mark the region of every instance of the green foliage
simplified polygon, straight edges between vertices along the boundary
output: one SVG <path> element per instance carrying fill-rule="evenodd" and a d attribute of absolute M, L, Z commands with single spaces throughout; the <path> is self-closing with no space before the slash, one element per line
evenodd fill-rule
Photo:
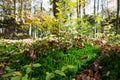
<path fill-rule="evenodd" d="M 9 80 L 22 80 L 20 79 L 25 80 L 33 79 L 33 80 L 38 78 L 35 78 L 31 77 L 33 78 L 30 77 L 31 73 L 32 71 L 33 73 L 32 67 L 35 68 L 42 66 L 38 63 L 35 64 L 32 65 L 34 66 L 28 65 L 26 65 L 22 68 L 26 68 L 25 72 L 27 73 L 23 75 L 22 76 L 21 72 L 13 70 L 15 69 L 10 69 L 7 65 L 5 69 L 6 71 L 7 69 L 8 73 L 2 75 L 2 79 L 3 79 L 11 77 L 11 79 Z"/>
<path fill-rule="evenodd" d="M 42 66 L 38 63 L 34 64 L 33 63 L 33 67 L 38 67 Z"/>
<path fill-rule="evenodd" d="M 12 49 L 11 46 L 10 48 L 11 44 L 8 44 L 6 45 L 10 47 L 1 46 L 2 50 L 5 50 L 5 52 L 2 52 L 0 55 L 3 55 L 1 56 L 0 57 L 0 61 L 8 61 L 8 63 L 7 64 L 1 63 L 4 65 L 2 69 L 4 71 L 6 70 L 7 72 L 2 74 L 2 78 L 0 79 L 7 79 L 5 78 L 12 79 L 18 79 L 20 77 L 20 79 L 24 80 L 33 79 L 40 79 L 44 80 L 46 77 L 46 72 L 54 72 L 55 76 L 54 75 L 50 73 L 49 74 L 54 76 L 48 76 L 47 80 L 48 79 L 50 79 L 50 77 L 58 79 L 69 79 L 75 77 L 75 75 L 77 72 L 78 68 L 85 63 L 96 57 L 98 52 L 94 50 L 98 50 L 98 47 L 89 45 L 85 48 L 81 49 L 80 48 L 76 46 L 76 47 L 67 48 L 68 43 L 66 44 L 61 43 L 57 42 L 53 42 L 44 40 L 42 41 L 37 41 L 31 45 L 28 45 L 28 47 L 25 43 L 24 45 L 20 43 L 15 44 L 12 44 Z M 79 57 L 87 55 L 88 57 L 88 58 L 81 60 Z M 37 56 L 33 58 L 32 58 L 33 56 Z M 8 57 L 9 58 L 4 58 L 4 57 Z M 80 46 L 80 45 L 81 44 L 77 45 Z M 78 44 L 73 44 L 76 45 Z M 74 66 L 75 66 L 75 68 L 73 67 Z M 7 52 L 8 50 L 9 52 Z M 10 54 L 8 53 L 10 52 Z M 17 51 L 17 55 L 16 53 Z M 71 69 L 72 67 L 73 69 Z M 19 77 L 17 77 L 18 75 Z M 10 72 L 12 73 L 9 73 Z M 14 75 L 16 76 L 13 76 Z"/>
<path fill-rule="evenodd" d="M 96 16 L 95 18 L 95 22 L 100 23 L 101 19 L 101 17 L 100 16 Z"/>
<path fill-rule="evenodd" d="M 101 72 L 102 80 L 116 80 L 120 79 L 119 75 L 120 73 L 119 69 L 120 65 L 120 61 L 119 60 L 120 56 L 119 52 L 118 54 L 113 53 L 108 57 L 109 56 L 104 56 L 101 61 L 101 65 L 103 68 Z"/>
<path fill-rule="evenodd" d="M 66 65 L 68 66 L 64 66 L 60 69 L 62 70 L 56 70 L 53 72 L 52 73 L 46 72 L 47 76 L 46 75 L 46 80 L 51 80 L 53 78 L 57 79 L 56 76 L 57 75 L 65 77 L 66 76 L 65 73 L 66 70 L 69 69 L 75 68 L 75 67 L 71 65 Z M 60 79 L 59 77 L 58 79 Z"/>
<path fill-rule="evenodd" d="M 120 35 L 119 34 L 115 35 L 115 33 L 110 33 L 112 34 L 108 34 L 107 36 L 109 40 L 108 42 L 114 44 L 119 44 L 120 42 Z"/>
<path fill-rule="evenodd" d="M 100 52 L 99 49 L 97 46 L 92 46 L 90 42 L 86 40 L 83 43 L 80 38 L 75 38 L 77 39 L 72 41 L 73 45 L 73 46 L 68 48 L 67 45 L 69 44 L 68 42 L 64 42 L 60 43 L 61 42 L 47 41 L 45 40 L 41 41 L 37 41 L 31 45 L 22 47 L 24 45 L 20 43 L 15 44 L 9 44 L 0 46 L 2 50 L 1 49 L 0 60 L 1 62 L 0 67 L 2 70 L 2 76 L 0 79 L 20 80 L 28 80 L 30 79 L 35 80 L 44 79 L 49 80 L 54 79 L 69 80 L 76 76 L 76 73 L 79 71 L 77 70 L 82 70 L 85 68 L 89 68 L 92 66 L 91 64 L 98 55 L 97 53 L 101 53 L 102 54 L 100 66 L 102 66 L 101 72 L 102 79 L 105 80 L 119 79 L 118 73 L 119 75 L 119 69 L 120 65 L 119 64 L 119 60 L 118 60 L 120 56 L 119 55 L 120 49 L 119 45 L 112 45 L 107 43 L 105 44 L 100 43 L 100 41 L 96 41 L 100 48 Z M 32 57 L 28 56 L 29 54 L 36 55 L 36 58 L 32 59 L 30 58 Z M 84 47 L 80 47 L 80 43 L 81 41 L 84 45 Z M 22 53 L 18 52 L 21 51 L 18 49 L 23 49 Z M 15 54 L 16 52 L 16 51 L 20 54 Z M 6 63 L 2 63 L 5 61 L 6 61 Z M 22 45 L 20 46 L 19 44 L 20 44 Z M 87 67 L 84 66 L 87 65 Z M 82 67 L 83 65 L 84 67 L 84 68 Z M 6 73 L 3 72 L 6 71 Z M 47 77 L 46 75 L 47 73 Z"/>
<path fill-rule="evenodd" d="M 82 77 L 80 78 L 84 78 L 85 75 L 88 75 L 85 77 L 89 77 L 91 79 L 106 80 L 118 80 L 120 78 L 119 76 L 120 72 L 119 70 L 120 64 L 119 66 L 120 62 L 119 60 L 120 56 L 120 53 L 119 55 L 120 51 L 120 46 L 119 44 L 115 45 L 106 43 L 100 43 L 100 41 L 97 41 L 97 45 L 99 45 L 100 49 L 100 56 L 97 58 L 91 63 L 87 63 L 87 67 L 85 64 L 83 67 L 85 69 L 80 69 L 80 72 L 78 73 L 81 73 L 76 76 L 78 80 L 79 79 L 80 79 L 79 75 L 80 76 Z M 92 78 L 91 76 L 92 74 Z M 82 70 L 84 71 L 81 71 Z"/>
<path fill-rule="evenodd" d="M 76 19 L 71 18 L 74 9 L 79 7 L 79 3 L 80 5 L 84 9 L 85 9 L 86 1 L 82 0 L 76 4 L 76 2 L 68 0 L 63 0 L 61 1 L 56 3 L 58 12 L 56 18 L 49 15 L 40 14 L 36 14 L 34 15 L 30 13 L 28 15 L 26 11 L 25 10 L 26 16 L 22 15 L 22 7 L 19 15 L 16 15 L 18 19 L 24 18 L 25 22 L 15 21 L 15 10 L 18 8 L 14 9 L 14 16 L 12 15 L 11 9 L 7 10 L 6 8 L 10 7 L 10 5 L 6 6 L 0 5 L 3 9 L 5 9 L 8 11 L 5 15 L 3 13 L 4 20 L 0 20 L 0 25 L 3 27 L 7 26 L 5 30 L 8 34 L 3 36 L 7 38 L 9 34 L 16 39 L 20 37 L 24 36 L 24 32 L 27 33 L 30 24 L 32 27 L 33 34 L 39 34 L 37 35 L 44 39 L 43 40 L 37 41 L 34 43 L 22 44 L 24 43 L 12 43 L 4 42 L 4 40 L 2 45 L 0 40 L 0 79 L 3 80 L 40 80 L 52 80 L 50 79 L 57 80 L 70 80 L 74 77 L 75 77 L 78 70 L 83 70 L 82 66 L 87 65 L 87 67 L 92 66 L 87 63 L 88 62 L 93 62 L 94 60 L 98 55 L 97 53 L 101 53 L 100 55 L 106 54 L 108 56 L 102 56 L 101 64 L 104 68 L 101 74 L 103 79 L 108 80 L 119 79 L 118 74 L 120 74 L 119 69 L 119 56 L 120 48 L 118 45 L 117 47 L 107 44 L 102 44 L 102 42 L 97 41 L 96 45 L 98 43 L 99 47 L 95 46 L 93 46 L 91 42 L 88 41 L 88 42 L 82 39 L 84 37 L 93 37 L 95 33 L 96 34 L 95 30 L 98 32 L 97 35 L 99 38 L 103 38 L 103 36 L 105 40 L 109 40 L 109 43 L 119 43 L 120 38 L 120 34 L 115 36 L 115 28 L 116 20 L 115 13 L 113 13 L 109 14 L 109 17 L 102 18 L 102 16 L 98 15 L 84 15 L 83 17 L 79 17 Z M 7 0 L 4 4 L 8 4 Z M 80 36 L 81 38 L 74 38 L 77 37 Z M 11 15 L 7 14 L 10 12 L 10 14 Z M 112 53 L 116 53 L 117 54 L 112 54 Z M 19 32 L 20 29 L 20 33 L 16 33 Z M 88 69 L 87 71 L 90 73 Z M 27 7 L 26 5 L 23 6 Z M 26 35 L 25 38 L 27 38 Z M 25 2 L 28 3 L 30 2 Z"/>
<path fill-rule="evenodd" d="M 47 76 L 46 75 L 46 80 L 49 80 L 55 77 L 54 73 L 52 73 L 46 72 Z"/>
<path fill-rule="evenodd" d="M 92 36 L 92 35 L 91 31 L 92 33 L 93 29 L 94 28 L 96 23 L 94 22 L 94 18 L 93 18 L 88 15 L 84 15 L 82 18 L 78 17 L 77 22 L 78 22 L 77 27 L 78 35 L 83 36 Z M 91 23 L 92 18 L 93 20 Z"/>
<path fill-rule="evenodd" d="M 57 70 L 56 69 L 55 74 L 57 74 L 61 76 L 66 76 L 64 72 L 59 70 Z"/>
<path fill-rule="evenodd" d="M 12 77 L 11 80 L 21 80 L 19 76 L 14 76 L 16 77 Z"/>

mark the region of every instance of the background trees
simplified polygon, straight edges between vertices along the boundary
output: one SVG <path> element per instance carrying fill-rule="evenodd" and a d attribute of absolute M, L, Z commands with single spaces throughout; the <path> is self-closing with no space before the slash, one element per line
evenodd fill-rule
<path fill-rule="evenodd" d="M 73 32 L 75 26 L 77 26 L 78 28 L 76 29 L 80 29 L 78 33 L 81 33 L 81 30 L 82 28 L 86 32 L 82 31 L 84 34 L 87 33 L 91 36 L 98 37 L 99 35 L 99 33 L 105 36 L 106 34 L 110 33 L 110 30 L 114 31 L 114 33 L 118 34 L 119 32 L 119 15 L 120 7 L 119 9 L 120 4 L 119 0 L 114 0 L 116 1 L 110 0 L 49 0 L 51 1 L 51 5 L 46 4 L 49 2 L 47 2 L 45 3 L 46 0 L 45 1 L 29 0 L 1 0 L 0 3 L 0 11 L 1 16 L 0 21 L 1 33 L 5 32 L 8 36 L 9 34 L 11 35 L 20 33 L 24 34 L 24 33 L 30 36 L 38 37 L 44 34 L 51 34 L 56 31 L 59 31 L 54 29 L 55 28 L 61 24 L 63 24 L 60 26 L 64 26 L 64 29 L 60 29 L 63 30 L 65 30 L 65 27 L 66 25 L 70 24 L 66 27 L 66 30 L 69 27 Z M 56 20 L 55 25 L 50 25 L 53 23 L 46 23 L 46 22 L 50 22 L 45 19 L 45 23 L 44 22 L 44 18 L 42 18 L 46 15 L 52 19 L 52 20 Z M 48 6 L 48 8 L 46 8 L 45 4 L 49 5 Z M 70 28 L 70 25 L 71 25 L 74 26 L 74 27 Z M 89 32 L 90 29 L 94 31 L 90 32 L 92 31 Z M 106 31 L 106 28 L 107 30 L 109 26 L 109 30 Z M 74 25 L 73 24 L 73 22 L 75 22 Z M 69 31 L 67 30 L 66 31 L 67 32 L 68 31 L 69 34 Z M 114 5 L 118 4 L 117 5 L 117 6 Z"/>

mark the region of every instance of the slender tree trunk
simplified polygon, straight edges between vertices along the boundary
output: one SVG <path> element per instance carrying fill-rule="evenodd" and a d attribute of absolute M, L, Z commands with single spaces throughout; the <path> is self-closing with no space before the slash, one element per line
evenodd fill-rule
<path fill-rule="evenodd" d="M 43 11 L 42 7 L 43 9 L 43 0 L 41 0 L 40 6 L 41 10 L 41 13 Z"/>
<path fill-rule="evenodd" d="M 98 0 L 97 5 L 97 14 L 99 11 L 99 0 Z"/>
<path fill-rule="evenodd" d="M 78 5 L 79 9 L 79 13 L 80 17 L 82 17 L 81 10 L 81 3 L 80 5 L 81 0 L 79 0 L 79 7 Z"/>
<path fill-rule="evenodd" d="M 96 37 L 97 30 L 95 25 L 94 24 L 93 34 L 93 38 L 97 38 Z M 94 0 L 94 19 L 96 16 L 96 0 Z"/>
<path fill-rule="evenodd" d="M 120 0 L 117 0 L 117 9 L 116 22 L 116 34 L 120 33 L 119 32 L 119 16 L 120 12 L 119 14 L 120 6 Z"/>
<path fill-rule="evenodd" d="M 84 0 L 83 9 L 83 15 L 85 15 L 85 12 L 86 0 Z"/>
<path fill-rule="evenodd" d="M 94 17 L 96 13 L 96 0 L 94 0 Z"/>
<path fill-rule="evenodd" d="M 101 0 L 101 10 L 102 8 L 101 13 L 101 17 L 103 20 L 104 11 L 103 1 Z M 104 33 L 104 30 L 103 21 L 101 23 L 101 33 Z"/>
<path fill-rule="evenodd" d="M 25 17 L 24 21 L 26 22 L 27 14 L 27 2 L 25 2 L 24 9 L 24 15 Z"/>
<path fill-rule="evenodd" d="M 81 17 L 81 3 L 80 5 L 81 0 L 77 0 L 77 17 Z"/>
<path fill-rule="evenodd" d="M 77 0 L 77 17 L 79 17 L 79 0 Z"/>
<path fill-rule="evenodd" d="M 102 13 L 101 16 L 103 19 L 104 11 L 103 1 L 101 1 L 101 10 L 102 8 L 101 13 Z"/>
<path fill-rule="evenodd" d="M 14 8 L 14 15 L 16 18 L 16 0 L 13 0 Z"/>
<path fill-rule="evenodd" d="M 29 27 L 29 35 L 31 38 L 32 34 L 32 24 L 30 24 Z M 31 6 L 30 4 L 31 10 L 31 14 L 32 12 L 33 3 L 32 0 L 30 0 Z M 32 16 L 33 15 L 30 15 L 30 19 Z"/>
<path fill-rule="evenodd" d="M 15 19 L 14 17 L 15 21 L 17 21 L 17 17 L 16 10 L 17 12 L 16 3 L 18 1 L 14 0 L 13 0 L 14 8 L 14 15 Z M 14 29 L 13 34 L 17 32 L 17 28 L 15 22 L 13 25 Z M 14 35 L 10 36 L 13 37 L 13 36 Z"/>
<path fill-rule="evenodd" d="M 30 23 L 29 28 L 29 35 L 31 38 L 32 34 L 32 25 Z"/>

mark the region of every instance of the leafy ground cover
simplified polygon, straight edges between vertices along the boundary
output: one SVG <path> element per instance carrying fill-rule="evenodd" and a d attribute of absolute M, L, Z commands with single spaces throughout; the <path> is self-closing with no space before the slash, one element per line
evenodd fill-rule
<path fill-rule="evenodd" d="M 0 49 L 0 65 L 1 69 L 0 70 L 1 79 L 6 80 L 10 80 L 8 79 L 15 80 L 37 80 L 48 80 L 52 79 L 57 80 L 69 80 L 73 79 L 76 75 L 77 71 L 82 67 L 80 66 L 84 64 L 88 61 L 90 61 L 96 58 L 98 51 L 99 53 L 99 49 L 97 46 L 93 46 L 87 43 L 86 42 L 84 46 L 81 38 L 77 38 L 70 42 L 72 42 L 73 43 L 68 42 L 54 41 L 55 40 L 50 41 L 46 41 L 46 40 L 41 41 L 39 40 L 34 43 L 29 44 L 29 43 L 18 42 L 14 43 L 6 43 L 8 42 L 3 43 L 0 47 L 1 51 Z"/>
<path fill-rule="evenodd" d="M 80 80 L 119 80 L 119 74 L 120 60 L 119 62 L 120 54 L 120 47 L 117 43 L 116 45 L 105 43 L 99 40 L 93 41 L 89 41 L 85 39 L 77 38 L 73 38 L 75 39 L 65 41 L 53 40 L 39 40 L 31 42 L 28 41 L 24 42 L 19 41 L 17 42 L 13 42 L 1 41 L 0 48 L 0 79 L 3 80 L 73 80 L 71 79 Z"/>
<path fill-rule="evenodd" d="M 120 59 L 120 45 L 118 44 L 115 45 L 106 43 L 104 44 L 100 41 L 96 41 L 95 44 L 99 46 L 100 50 L 100 54 L 89 67 L 88 65 L 87 68 L 81 71 L 81 70 L 79 71 L 77 77 L 76 75 L 76 80 L 120 80 L 119 74 L 120 74 L 119 70 L 120 64 L 119 57 Z"/>

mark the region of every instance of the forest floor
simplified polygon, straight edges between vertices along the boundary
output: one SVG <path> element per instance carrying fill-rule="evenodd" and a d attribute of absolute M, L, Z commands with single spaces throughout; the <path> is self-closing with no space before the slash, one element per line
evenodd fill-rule
<path fill-rule="evenodd" d="M 120 60 L 119 62 L 120 54 L 120 44 L 116 44 L 116 45 L 106 43 L 106 41 L 102 40 L 104 41 L 99 40 L 95 40 L 91 43 L 90 41 L 90 44 L 95 44 L 91 46 L 90 46 L 89 46 L 87 42 L 88 49 L 86 46 L 85 48 L 87 49 L 84 51 L 84 46 L 82 46 L 82 41 L 80 40 L 82 39 L 76 39 L 77 44 L 78 42 L 77 46 L 81 48 L 81 47 L 83 47 L 83 50 L 81 49 L 80 48 L 80 52 L 78 49 L 74 49 L 74 48 L 69 50 L 68 48 L 67 52 L 69 52 L 64 54 L 62 54 L 62 56 L 60 52 L 65 50 L 67 46 L 66 44 L 62 45 L 63 46 L 59 45 L 58 47 L 61 47 L 61 50 L 57 52 L 57 51 L 55 52 L 59 54 L 61 55 L 56 56 L 52 54 L 51 53 L 53 53 L 52 49 L 48 50 L 48 47 L 49 49 L 51 45 L 49 44 L 52 44 L 51 42 L 46 42 L 45 44 L 41 45 L 38 44 L 41 42 L 37 42 L 39 43 L 32 46 L 35 46 L 31 49 L 34 49 L 34 51 L 29 49 L 25 49 L 29 47 L 25 47 L 26 45 L 21 46 L 16 43 L 19 43 L 26 44 L 30 45 L 36 43 L 36 41 L 42 41 L 42 39 L 29 39 L 13 40 L 5 39 L 1 39 L 0 42 L 0 47 L 3 48 L 4 46 L 2 47 L 3 44 L 7 45 L 14 44 L 14 46 L 6 46 L 5 49 L 6 50 L 8 49 L 6 48 L 10 48 L 9 50 L 13 50 L 16 46 L 18 49 L 16 49 L 17 54 L 19 54 L 19 51 L 21 56 L 22 54 L 20 53 L 23 53 L 27 51 L 30 54 L 36 55 L 37 56 L 35 52 L 33 51 L 39 52 L 39 50 L 41 50 L 45 53 L 47 51 L 51 51 L 46 53 L 48 53 L 52 55 L 44 54 L 43 54 L 44 56 L 48 55 L 48 61 L 52 60 L 50 58 L 50 57 L 52 58 L 53 56 L 57 58 L 56 59 L 57 62 L 57 59 L 61 59 L 56 57 L 58 57 L 58 56 L 62 57 L 61 56 L 65 57 L 68 53 L 69 58 L 70 56 L 72 61 L 73 56 L 76 55 L 77 58 L 79 56 L 75 54 L 73 53 L 77 53 L 76 52 L 81 54 L 82 52 L 83 51 L 83 53 L 87 51 L 87 53 L 81 57 L 79 57 L 80 62 L 81 61 L 88 58 L 88 57 L 85 56 L 88 54 L 90 58 L 91 55 L 92 57 L 94 52 L 89 53 L 89 49 L 92 49 L 93 46 L 93 49 L 95 45 L 100 46 L 99 47 L 100 51 L 97 52 L 99 52 L 99 56 L 96 57 L 92 63 L 85 63 L 82 68 L 83 68 L 82 70 L 78 70 L 76 75 L 75 80 L 120 80 L 119 74 L 120 74 L 119 68 L 120 66 Z M 53 68 L 53 64 L 51 63 L 49 67 L 52 68 Z M 47 62 L 44 64 L 41 65 L 45 66 L 49 63 Z M 54 42 L 52 43 L 56 45 L 59 44 L 53 41 Z M 77 64 L 75 63 L 70 61 L 70 62 L 74 64 Z M 70 60 L 65 59 L 67 62 Z M 46 56 L 46 61 L 47 61 L 47 57 Z M 1 49 L 1 53 L 2 52 L 5 50 L 2 51 Z M 60 62 L 61 66 L 63 66 Z M 41 59 L 39 60 L 42 60 L 42 56 Z M 25 57 L 24 60 L 26 60 Z M 92 48 L 88 48 L 90 47 L 91 47 Z M 3 57 L 4 59 L 4 54 Z M 43 60 L 44 62 L 44 57 Z M 11 48 L 9 47 L 13 47 Z M 92 50 L 94 51 L 94 49 Z M 69 44 L 68 45 L 69 47 Z"/>

